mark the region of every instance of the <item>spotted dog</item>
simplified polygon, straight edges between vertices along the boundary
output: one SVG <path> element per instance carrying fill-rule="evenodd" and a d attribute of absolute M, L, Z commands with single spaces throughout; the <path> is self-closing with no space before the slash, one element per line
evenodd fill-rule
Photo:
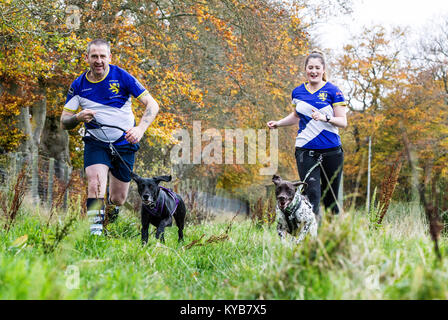
<path fill-rule="evenodd" d="M 309 232 L 313 237 L 317 236 L 317 227 L 318 227 L 315 215 L 312 210 L 312 206 L 306 196 L 302 195 L 299 186 L 307 184 L 303 182 L 292 182 L 284 180 L 279 176 L 274 175 L 272 180 L 275 185 L 275 190 L 277 202 L 276 211 L 277 227 L 277 231 L 280 237 L 284 239 L 287 233 L 296 238 L 296 243 L 300 243 Z"/>

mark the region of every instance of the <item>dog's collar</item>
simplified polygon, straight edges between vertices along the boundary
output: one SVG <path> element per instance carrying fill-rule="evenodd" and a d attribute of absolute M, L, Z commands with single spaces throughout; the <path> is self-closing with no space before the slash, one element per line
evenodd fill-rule
<path fill-rule="evenodd" d="M 284 211 L 288 219 L 293 219 L 294 215 L 294 214 L 299 208 L 301 204 L 302 198 L 299 192 L 296 192 L 296 193 L 293 199 L 290 204 L 286 207 Z"/>
<path fill-rule="evenodd" d="M 297 212 L 301 204 L 302 200 L 302 199 L 301 195 L 299 191 L 297 191 L 293 199 L 289 205 L 283 210 L 280 209 L 277 204 L 277 209 L 283 212 L 289 232 L 292 234 L 297 228 L 296 212 Z"/>

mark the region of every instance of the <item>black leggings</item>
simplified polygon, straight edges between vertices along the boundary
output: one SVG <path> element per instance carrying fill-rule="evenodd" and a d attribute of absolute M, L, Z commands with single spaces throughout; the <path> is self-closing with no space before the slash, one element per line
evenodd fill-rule
<path fill-rule="evenodd" d="M 305 182 L 308 184 L 304 191 L 313 206 L 313 211 L 316 216 L 320 218 L 320 202 L 322 194 L 325 208 L 330 208 L 333 214 L 339 214 L 339 209 L 335 202 L 335 198 L 338 199 L 339 186 L 341 181 L 344 156 L 343 151 L 341 147 L 321 150 L 313 150 L 296 147 L 295 154 L 299 174 L 301 181 L 303 181 L 311 168 L 316 164 L 321 154 L 322 154 L 322 166 L 317 165 L 308 176 Z M 332 192 L 328 186 L 327 177 L 331 183 Z M 322 167 L 325 171 L 327 178 L 325 176 L 323 172 L 321 174 Z"/>

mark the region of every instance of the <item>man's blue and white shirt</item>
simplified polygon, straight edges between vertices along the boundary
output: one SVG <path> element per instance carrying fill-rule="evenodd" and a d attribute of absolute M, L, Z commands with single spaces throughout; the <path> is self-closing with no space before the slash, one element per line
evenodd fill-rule
<path fill-rule="evenodd" d="M 109 70 L 103 79 L 95 82 L 87 79 L 87 70 L 73 82 L 68 92 L 64 110 L 75 114 L 79 108 L 86 109 L 96 110 L 95 119 L 100 123 L 119 127 L 125 130 L 132 128 L 135 124 L 135 120 L 131 105 L 131 96 L 138 99 L 148 92 L 137 79 L 121 68 L 114 65 L 109 65 Z M 124 134 L 122 130 L 107 127 L 103 127 L 106 137 L 100 129 L 95 129 L 93 125 L 86 123 L 85 126 L 94 137 L 104 142 L 112 142 L 121 138 Z M 122 143 L 126 143 L 125 139 Z"/>
<path fill-rule="evenodd" d="M 340 105 L 346 105 L 345 99 L 340 89 L 336 86 L 327 81 L 321 88 L 314 92 L 309 91 L 305 84 L 303 84 L 294 89 L 292 93 L 292 102 L 295 106 L 295 111 L 299 117 L 299 128 L 295 146 L 310 149 L 323 149 L 336 147 L 341 145 L 341 141 L 337 127 L 327 122 L 321 121 L 316 121 L 311 118 L 313 107 L 325 115 L 334 116 L 334 112 L 333 107 Z"/>

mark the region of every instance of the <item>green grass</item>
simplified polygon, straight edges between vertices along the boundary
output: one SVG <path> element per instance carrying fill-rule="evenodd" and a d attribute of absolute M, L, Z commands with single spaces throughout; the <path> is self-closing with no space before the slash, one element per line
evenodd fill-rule
<path fill-rule="evenodd" d="M 48 212 L 24 205 L 10 232 L 0 231 L 0 299 L 297 299 L 448 299 L 448 271 L 446 259 L 437 262 L 420 208 L 410 205 L 396 204 L 391 206 L 382 227 L 378 229 L 369 227 L 368 219 L 363 213 L 351 212 L 331 220 L 324 219 L 317 240 L 307 239 L 305 243 L 297 246 L 288 241 L 282 242 L 276 234 L 275 225 L 258 227 L 248 220 L 234 222 L 227 238 L 207 244 L 207 239 L 224 234 L 230 222 L 187 225 L 185 232 L 185 243 L 177 244 L 177 227 L 166 228 L 166 244 L 159 244 L 151 234 L 147 247 L 140 244 L 139 218 L 131 212 L 123 212 L 115 224 L 110 225 L 109 237 L 97 237 L 88 235 L 88 223 L 83 219 L 77 219 L 54 250 L 46 251 L 43 242 L 51 244 L 57 236 L 56 228 L 63 226 L 69 217 L 79 213 L 70 211 L 66 216 L 60 214 L 47 226 Z M 447 255 L 446 239 L 441 238 L 442 257 Z M 188 250 L 184 246 L 199 238 L 203 238 Z M 16 240 L 26 234 L 26 240 Z"/>

